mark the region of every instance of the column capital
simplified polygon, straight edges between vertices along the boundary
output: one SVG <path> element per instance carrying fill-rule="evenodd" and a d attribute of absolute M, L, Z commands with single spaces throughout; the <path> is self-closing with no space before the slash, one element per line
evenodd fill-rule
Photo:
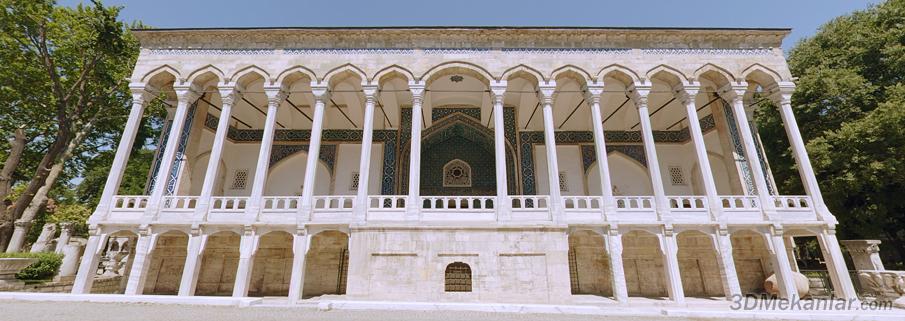
<path fill-rule="evenodd" d="M 233 105 L 236 100 L 240 98 L 240 89 L 235 86 L 223 85 L 217 87 L 218 91 L 220 95 L 222 104 L 225 105 Z"/>
<path fill-rule="evenodd" d="M 376 99 L 376 96 L 378 92 L 378 86 L 376 85 L 362 85 L 362 90 L 364 95 L 367 100 L 371 100 Z"/>
<path fill-rule="evenodd" d="M 748 90 L 748 84 L 743 81 L 736 83 L 732 84 L 728 84 L 717 90 L 718 95 L 724 99 L 728 101 L 733 101 L 737 99 L 739 100 L 743 99 Z"/>
<path fill-rule="evenodd" d="M 151 101 L 156 95 L 157 91 L 154 89 L 141 84 L 130 84 L 129 87 L 133 100 L 133 104 L 139 104 L 144 105 Z"/>
<path fill-rule="evenodd" d="M 425 87 L 423 83 L 410 83 L 409 86 L 409 90 L 413 96 L 413 98 L 417 98 L 419 99 L 423 98 L 424 93 L 425 91 Z"/>
<path fill-rule="evenodd" d="M 289 96 L 289 92 L 285 90 L 285 88 L 281 86 L 265 86 L 264 91 L 268 101 L 268 105 L 273 105 L 277 107 Z"/>
<path fill-rule="evenodd" d="M 601 96 L 604 90 L 604 85 L 588 85 L 585 89 L 585 98 L 592 103 L 599 104 L 600 102 Z"/>
<path fill-rule="evenodd" d="M 765 89 L 766 95 L 775 103 L 779 106 L 787 105 L 791 105 L 791 99 L 797 86 L 792 82 L 780 82 L 769 87 Z"/>
<path fill-rule="evenodd" d="M 196 86 L 192 85 L 187 85 L 183 86 L 182 85 L 178 86 L 172 86 L 176 94 L 178 103 L 185 103 L 187 104 L 193 102 L 199 98 L 200 98 L 202 90 Z"/>
<path fill-rule="evenodd" d="M 637 108 L 647 107 L 648 100 L 648 96 L 652 88 L 652 86 L 645 84 L 644 85 L 636 83 L 629 88 L 630 93 L 629 94 L 631 98 L 634 102 Z"/>
<path fill-rule="evenodd" d="M 319 85 L 313 85 L 311 86 L 312 94 L 314 95 L 315 101 L 322 101 L 327 100 L 330 98 L 330 94 L 328 86 L 321 84 Z"/>
<path fill-rule="evenodd" d="M 549 83 L 538 86 L 538 94 L 539 92 L 538 98 L 540 102 L 546 105 L 548 104 L 551 105 L 553 104 L 556 86 L 551 82 L 547 82 Z"/>
<path fill-rule="evenodd" d="M 495 81 L 497 82 L 492 82 L 490 85 L 490 90 L 492 98 L 493 99 L 502 99 L 502 98 L 506 91 L 508 86 L 507 81 Z"/>
<path fill-rule="evenodd" d="M 700 91 L 700 86 L 694 85 L 687 85 L 689 86 L 677 87 L 676 90 L 676 97 L 683 105 L 693 104 L 697 95 Z"/>

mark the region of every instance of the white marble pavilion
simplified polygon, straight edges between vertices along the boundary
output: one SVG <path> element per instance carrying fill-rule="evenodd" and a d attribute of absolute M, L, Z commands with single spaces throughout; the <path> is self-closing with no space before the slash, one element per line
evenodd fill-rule
<path fill-rule="evenodd" d="M 156 294 L 288 297 L 288 303 L 324 295 L 364 300 L 573 303 L 577 295 L 596 295 L 627 303 L 630 297 L 662 297 L 681 304 L 687 297 L 721 297 L 765 291 L 764 280 L 775 273 L 780 297 L 795 296 L 794 278 L 798 269 L 791 251 L 793 236 L 817 237 L 837 297 L 857 298 L 835 235 L 837 221 L 825 206 L 789 101 L 796 87 L 780 46 L 789 29 L 390 27 L 374 28 L 155 29 L 134 31 L 143 47 L 130 81 L 134 101 L 99 205 L 90 220 L 90 237 L 72 293 L 89 293 L 106 239 L 127 236 L 133 241 L 125 295 Z M 772 100 L 782 117 L 807 195 L 778 195 L 752 114 L 761 99 Z M 146 106 L 157 98 L 170 107 L 145 195 L 119 195 L 118 188 Z"/>

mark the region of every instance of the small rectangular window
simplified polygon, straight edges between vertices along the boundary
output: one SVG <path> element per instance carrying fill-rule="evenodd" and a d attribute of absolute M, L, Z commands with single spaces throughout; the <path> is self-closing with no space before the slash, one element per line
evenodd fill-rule
<path fill-rule="evenodd" d="M 563 171 L 559 173 L 559 187 L 561 192 L 568 192 L 568 189 L 567 172 Z"/>
<path fill-rule="evenodd" d="M 359 172 L 353 172 L 352 175 L 350 187 L 350 190 L 355 191 L 357 190 L 359 186 L 360 176 Z"/>
<path fill-rule="evenodd" d="M 686 185 L 687 183 L 682 170 L 681 166 L 669 166 L 668 169 L 672 185 Z"/>
<path fill-rule="evenodd" d="M 230 189 L 237 190 L 244 190 L 247 185 L 248 173 L 248 169 L 237 169 L 234 173 L 234 178 Z"/>

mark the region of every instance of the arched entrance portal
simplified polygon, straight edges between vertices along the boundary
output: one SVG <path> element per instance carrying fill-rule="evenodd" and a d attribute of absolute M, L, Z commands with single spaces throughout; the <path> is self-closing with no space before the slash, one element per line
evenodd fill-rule
<path fill-rule="evenodd" d="M 453 114 L 437 121 L 423 133 L 420 178 L 420 195 L 496 195 L 496 176 L 493 131 L 485 127 L 470 117 L 460 114 Z M 507 146 L 507 172 L 509 172 L 508 191 L 515 192 L 514 163 L 511 146 Z"/>

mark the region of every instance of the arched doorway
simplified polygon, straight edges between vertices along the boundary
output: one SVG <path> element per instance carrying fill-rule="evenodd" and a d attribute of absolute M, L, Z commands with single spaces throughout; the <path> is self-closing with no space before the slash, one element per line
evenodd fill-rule
<path fill-rule="evenodd" d="M 332 230 L 319 233 L 311 237 L 310 246 L 306 258 L 305 277 L 303 289 L 303 299 L 327 294 L 345 294 L 349 259 L 348 252 L 348 244 L 349 238 L 348 234 L 339 231 Z"/>

